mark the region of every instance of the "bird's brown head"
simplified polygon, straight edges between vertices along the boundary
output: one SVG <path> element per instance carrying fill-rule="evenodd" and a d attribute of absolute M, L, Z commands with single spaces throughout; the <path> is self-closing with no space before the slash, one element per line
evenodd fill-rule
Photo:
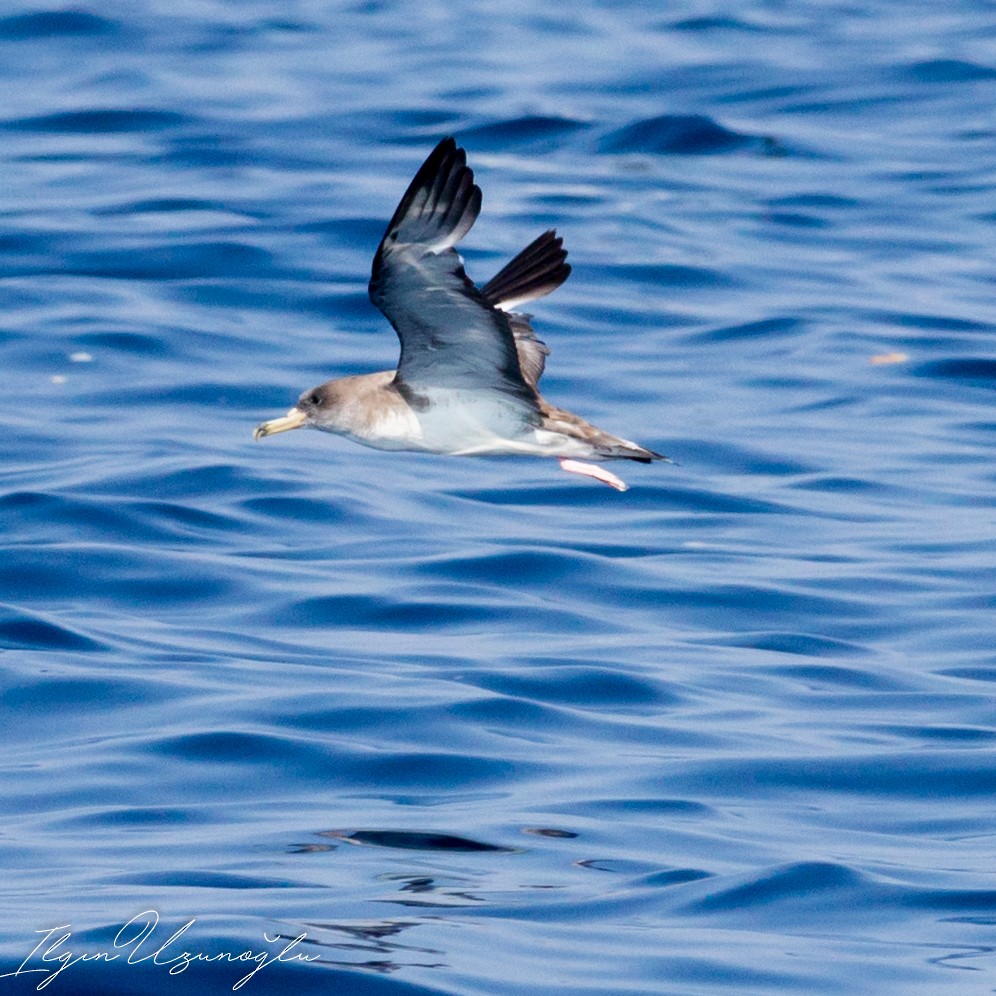
<path fill-rule="evenodd" d="M 256 440 L 271 435 L 303 427 L 310 427 L 337 434 L 351 434 L 357 416 L 357 407 L 362 407 L 368 395 L 379 387 L 382 381 L 394 375 L 390 374 L 345 377 L 328 381 L 301 394 L 296 405 L 284 416 L 264 422 L 256 427 L 253 434 Z"/>
<path fill-rule="evenodd" d="M 396 375 L 394 371 L 384 371 L 379 373 L 347 376 L 330 380 L 301 394 L 296 405 L 285 416 L 262 423 L 253 431 L 256 439 L 302 427 L 308 427 L 365 441 L 369 437 L 371 425 L 375 429 L 386 408 L 388 414 L 399 408 L 406 412 L 410 409 L 393 385 Z"/>
<path fill-rule="evenodd" d="M 258 440 L 267 436 L 314 424 L 317 413 L 321 410 L 327 411 L 330 406 L 331 398 L 328 383 L 303 392 L 296 405 L 284 416 L 261 423 L 254 429 L 253 438 Z"/>

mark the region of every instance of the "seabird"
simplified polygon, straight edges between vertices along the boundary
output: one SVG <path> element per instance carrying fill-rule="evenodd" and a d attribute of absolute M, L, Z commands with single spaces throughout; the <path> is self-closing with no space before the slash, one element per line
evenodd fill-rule
<path fill-rule="evenodd" d="M 304 392 L 288 414 L 256 426 L 254 439 L 306 426 L 344 436 L 372 448 L 471 456 L 518 454 L 557 457 L 564 471 L 587 475 L 623 492 L 628 486 L 611 471 L 579 459 L 653 461 L 668 458 L 628 440 L 619 438 L 544 400 L 537 387 L 549 351 L 530 326 L 530 317 L 513 309 L 555 291 L 571 272 L 561 238 L 552 230 L 544 232 L 480 289 L 466 275 L 462 260 L 453 247 L 469 232 L 480 211 L 481 195 L 463 151 L 451 137 L 442 140 L 419 169 L 398 206 L 375 255 L 368 294 L 396 331 L 402 345 L 397 370 L 337 378 Z"/>

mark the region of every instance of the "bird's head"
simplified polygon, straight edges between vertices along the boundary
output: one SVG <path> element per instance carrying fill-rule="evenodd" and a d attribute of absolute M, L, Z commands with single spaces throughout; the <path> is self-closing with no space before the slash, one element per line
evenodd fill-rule
<path fill-rule="evenodd" d="M 254 429 L 253 438 L 258 440 L 267 436 L 307 426 L 323 427 L 319 423 L 326 420 L 335 408 L 335 393 L 330 382 L 308 390 L 302 393 L 296 405 L 288 411 L 286 415 L 261 423 Z"/>
<path fill-rule="evenodd" d="M 328 381 L 301 394 L 295 406 L 284 416 L 261 423 L 254 430 L 254 439 L 258 440 L 267 436 L 303 427 L 308 427 L 352 437 L 372 415 L 367 409 L 373 407 L 375 416 L 377 403 L 382 402 L 384 390 L 394 377 L 394 371 L 381 373 L 339 378 Z"/>

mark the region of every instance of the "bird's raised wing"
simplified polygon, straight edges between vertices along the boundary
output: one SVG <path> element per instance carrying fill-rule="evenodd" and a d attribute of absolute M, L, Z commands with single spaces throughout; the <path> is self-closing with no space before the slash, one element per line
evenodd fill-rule
<path fill-rule="evenodd" d="M 545 361 L 550 352 L 548 348 L 536 335 L 530 324 L 530 316 L 512 310 L 517 306 L 549 294 L 563 283 L 572 271 L 566 262 L 567 252 L 563 248 L 563 240 L 551 229 L 533 241 L 496 274 L 481 290 L 481 294 L 488 303 L 506 314 L 515 340 L 521 372 L 527 383 L 538 393 L 538 382 L 545 368 Z"/>
<path fill-rule="evenodd" d="M 490 303 L 466 276 L 462 261 L 452 247 L 470 230 L 480 210 L 481 194 L 466 163 L 466 156 L 451 137 L 440 142 L 416 174 L 392 218 L 376 254 L 369 289 L 372 302 L 385 314 L 400 338 L 401 350 L 396 381 L 399 387 L 415 394 L 438 387 L 494 392 L 535 410 L 535 395 L 522 376 L 514 336 L 507 317 Z"/>

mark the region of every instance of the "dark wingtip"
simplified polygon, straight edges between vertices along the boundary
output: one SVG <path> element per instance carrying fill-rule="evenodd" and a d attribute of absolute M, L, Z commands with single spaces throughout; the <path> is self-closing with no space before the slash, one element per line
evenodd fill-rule
<path fill-rule="evenodd" d="M 505 302 L 520 300 L 524 301 L 533 300 L 550 293 L 562 284 L 571 272 L 571 266 L 565 262 L 568 254 L 563 247 L 563 239 L 557 235 L 555 230 L 549 229 L 522 250 L 482 288 L 482 295 L 491 305 L 498 306 Z"/>
<path fill-rule="evenodd" d="M 466 165 L 466 151 L 458 146 L 453 135 L 440 140 L 415 174 L 391 218 L 382 241 L 382 247 L 394 242 L 430 242 L 450 236 L 455 243 L 469 231 L 479 212 L 481 203 L 480 189 L 475 184 L 472 170 Z"/>

